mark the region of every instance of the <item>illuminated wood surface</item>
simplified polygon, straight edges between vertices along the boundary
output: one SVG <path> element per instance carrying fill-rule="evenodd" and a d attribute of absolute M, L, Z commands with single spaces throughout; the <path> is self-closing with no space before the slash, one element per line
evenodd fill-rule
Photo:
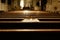
<path fill-rule="evenodd" d="M 60 23 L 60 21 L 46 21 L 34 22 L 27 22 L 15 21 L 0 21 L 0 23 Z"/>
<path fill-rule="evenodd" d="M 13 31 L 21 32 L 26 31 L 60 31 L 60 29 L 0 29 L 0 32 L 4 31 L 8 32 Z"/>

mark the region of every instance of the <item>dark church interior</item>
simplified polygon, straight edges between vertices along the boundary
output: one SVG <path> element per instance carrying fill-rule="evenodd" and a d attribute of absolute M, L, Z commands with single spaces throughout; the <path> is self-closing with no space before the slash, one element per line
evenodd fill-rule
<path fill-rule="evenodd" d="M 21 29 L 28 29 L 29 32 L 29 29 L 33 29 L 30 31 L 34 31 L 34 30 L 37 31 L 42 31 L 40 30 L 45 31 L 43 30 L 48 31 L 60 31 L 59 27 L 60 29 L 59 24 L 60 26 L 59 22 L 60 24 L 60 6 L 59 8 L 60 2 L 59 4 L 57 0 L 48 0 L 50 1 L 46 0 L 0 0 L 0 29 L 7 29 L 10 31 L 11 31 L 12 28 L 13 32 L 15 29 L 18 31 L 17 29 L 19 29 L 20 32 Z M 28 30 L 24 30 L 26 31 Z M 37 30 L 35 30 L 35 29 L 36 29 Z M 7 30 L 5 30 L 5 31 L 6 31 Z M 9 30 L 9 29 L 10 29 L 10 30 Z M 14 30 L 13 30 L 13 29 L 14 29 Z"/>

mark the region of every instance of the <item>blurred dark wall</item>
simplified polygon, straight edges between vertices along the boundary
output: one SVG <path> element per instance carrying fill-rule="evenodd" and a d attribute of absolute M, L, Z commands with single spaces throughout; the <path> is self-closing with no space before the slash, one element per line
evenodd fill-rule
<path fill-rule="evenodd" d="M 46 6 L 47 0 L 41 0 L 41 10 L 44 11 L 46 10 Z"/>
<path fill-rule="evenodd" d="M 10 5 L 11 4 L 11 0 L 7 0 L 8 4 Z M 6 3 L 6 0 L 1 0 L 2 3 Z"/>
<path fill-rule="evenodd" d="M 2 3 L 5 3 L 6 0 L 1 0 Z"/>
<path fill-rule="evenodd" d="M 13 0 L 8 0 L 8 4 L 11 5 L 11 1 Z"/>

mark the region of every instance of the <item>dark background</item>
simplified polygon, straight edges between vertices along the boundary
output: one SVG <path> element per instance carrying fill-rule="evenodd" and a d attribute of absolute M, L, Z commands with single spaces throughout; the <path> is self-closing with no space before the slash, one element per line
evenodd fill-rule
<path fill-rule="evenodd" d="M 0 29 L 60 29 L 60 24 L 58 23 L 0 23 Z"/>

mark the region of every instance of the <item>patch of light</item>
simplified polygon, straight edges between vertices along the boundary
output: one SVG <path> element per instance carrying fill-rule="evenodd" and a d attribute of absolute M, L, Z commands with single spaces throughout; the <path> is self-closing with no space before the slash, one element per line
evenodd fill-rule
<path fill-rule="evenodd" d="M 37 19 L 25 19 L 23 20 L 21 21 L 23 22 L 41 22 Z"/>
<path fill-rule="evenodd" d="M 21 0 L 20 2 L 21 10 L 24 6 L 24 0 Z"/>
<path fill-rule="evenodd" d="M 30 12 L 28 10 L 24 10 L 24 14 L 28 14 Z"/>
<path fill-rule="evenodd" d="M 30 12 L 28 10 L 24 10 L 25 14 L 26 13 Z"/>

